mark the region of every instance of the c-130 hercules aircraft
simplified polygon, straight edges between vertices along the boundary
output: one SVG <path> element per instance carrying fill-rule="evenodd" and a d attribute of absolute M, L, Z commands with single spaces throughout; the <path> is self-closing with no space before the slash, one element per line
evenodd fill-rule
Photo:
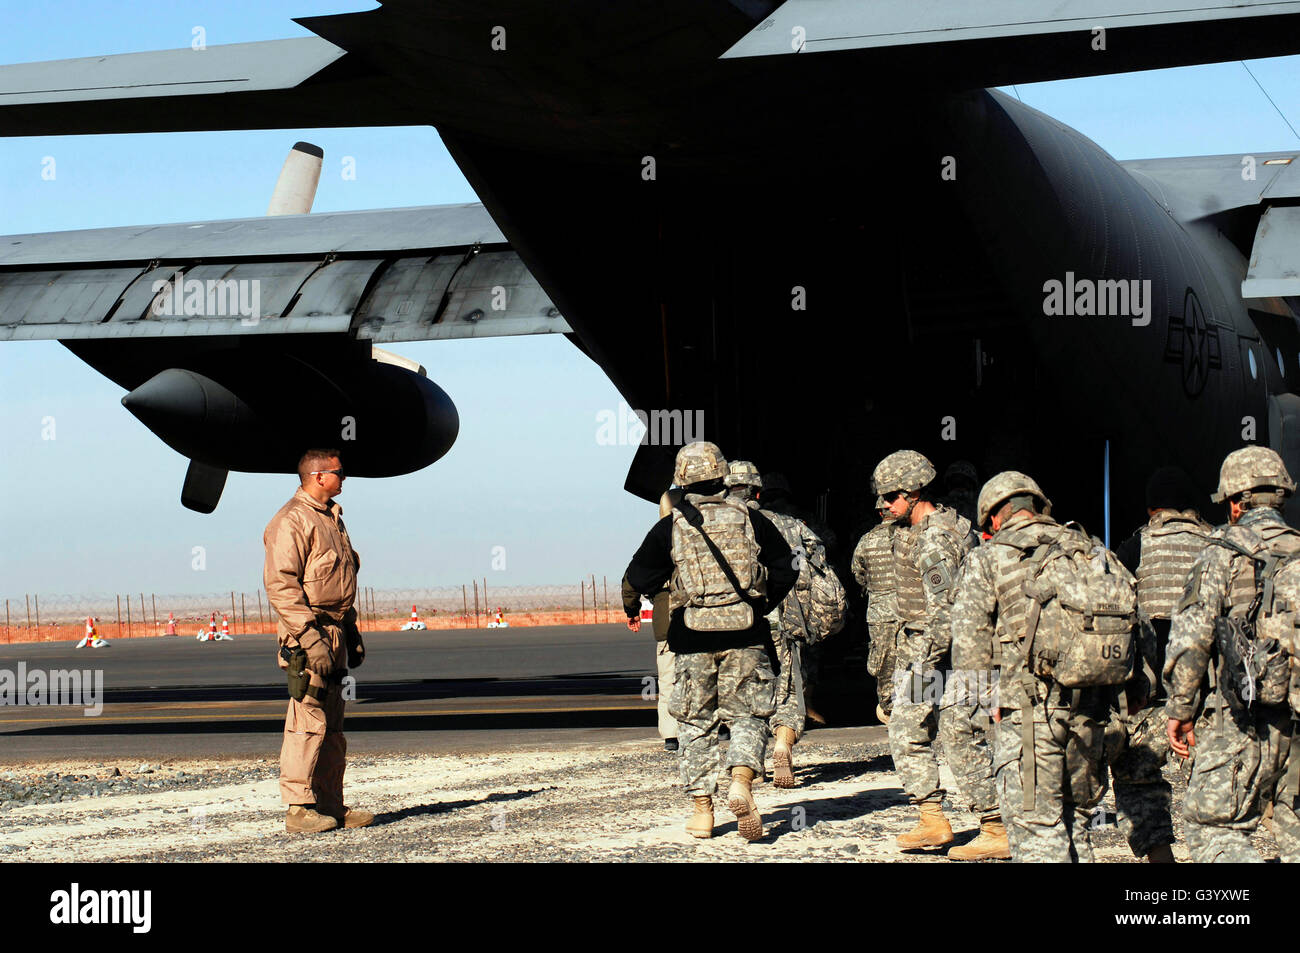
<path fill-rule="evenodd" d="M 433 124 L 483 203 L 0 238 L 0 339 L 53 338 L 129 391 L 123 402 L 168 444 L 192 459 L 182 502 L 210 513 L 230 471 L 291 472 L 291 445 L 338 444 L 341 418 L 356 421 L 348 472 L 383 477 L 426 467 L 449 449 L 459 427 L 452 400 L 418 370 L 372 347 L 387 342 L 501 334 L 562 333 L 600 366 L 632 407 L 682 412 L 728 453 L 783 471 L 841 533 L 860 526 L 873 504 L 868 474 L 883 454 L 906 445 L 942 462 L 965 456 L 987 474 L 1012 466 L 1035 474 L 1063 512 L 1099 528 L 1107 489 L 1119 526 L 1140 521 L 1145 476 L 1159 464 L 1180 463 L 1210 492 L 1221 456 L 1250 438 L 1272 445 L 1300 473 L 1300 162 L 1292 152 L 1118 162 L 1079 133 L 988 86 L 1300 53 L 1300 3 L 1205 0 L 930 0 L 564 0 L 387 0 L 375 11 L 298 19 L 315 37 L 0 67 L 0 130 L 12 136 L 283 128 Z M 181 279 L 258 282 L 256 316 L 158 307 Z M 653 431 L 632 460 L 625 488 L 652 501 L 670 484 L 674 444 Z M 335 395 L 290 441 L 280 409 L 307 384 Z"/>

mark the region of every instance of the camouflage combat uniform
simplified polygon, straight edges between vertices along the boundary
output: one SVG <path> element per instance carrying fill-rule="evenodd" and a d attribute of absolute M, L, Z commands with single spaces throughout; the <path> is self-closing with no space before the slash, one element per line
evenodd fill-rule
<path fill-rule="evenodd" d="M 980 693 L 981 703 L 990 710 L 1000 709 L 1001 719 L 994 729 L 994 762 L 997 793 L 1014 861 L 1023 862 L 1092 861 L 1086 821 L 1104 793 L 1103 741 L 1113 691 L 1095 689 L 1069 690 L 1029 674 L 1020 652 L 1026 625 L 1026 600 L 1023 589 L 1027 568 L 1022 557 L 1046 538 L 1057 538 L 1065 529 L 1045 515 L 1016 514 L 967 558 L 952 613 L 953 665 L 961 676 L 953 681 Z M 1032 760 L 1023 757 L 1026 719 L 1032 732 Z M 1032 781 L 1033 807 L 1025 808 L 1025 779 Z"/>
<path fill-rule="evenodd" d="M 1107 731 L 1106 755 L 1111 767 L 1119 826 L 1135 856 L 1144 857 L 1158 847 L 1174 844 L 1171 786 L 1162 773 L 1170 754 L 1161 678 L 1172 615 L 1194 561 L 1206 547 L 1206 538 L 1213 530 L 1193 510 L 1181 511 L 1165 508 L 1156 512 L 1131 540 L 1136 565 L 1132 567 L 1137 583 L 1138 605 L 1151 626 L 1144 625 L 1141 656 L 1147 667 L 1143 680 L 1149 688 L 1145 706 L 1135 714 L 1116 712 Z M 1126 563 L 1124 547 L 1120 549 L 1121 559 Z"/>
<path fill-rule="evenodd" d="M 785 727 L 794 732 L 794 742 L 803 734 L 806 717 L 801 651 L 807 638 L 805 621 L 810 599 L 809 560 L 818 555 L 824 556 L 824 548 L 820 540 L 801 519 L 789 514 L 765 509 L 755 497 L 755 491 L 762 487 L 762 477 L 749 461 L 731 461 L 727 481 L 729 498 L 740 501 L 751 510 L 760 512 L 780 533 L 794 555 L 794 567 L 799 573 L 797 582 L 780 605 L 767 615 L 773 648 L 772 659 L 776 673 L 775 710 L 768 723 L 774 736 L 778 728 Z"/>
<path fill-rule="evenodd" d="M 1284 862 L 1300 862 L 1300 825 L 1293 802 L 1297 792 L 1289 767 L 1294 726 L 1293 715 L 1288 705 L 1233 707 L 1217 687 L 1214 623 L 1218 617 L 1243 617 L 1257 594 L 1253 561 L 1224 546 L 1211 544 L 1197 557 L 1174 616 L 1164 674 L 1170 697 L 1164 711 L 1169 719 L 1195 722 L 1194 762 L 1184 805 L 1186 837 L 1194 862 L 1260 862 L 1250 840 L 1266 801 L 1273 803 L 1273 829 Z M 1289 550 L 1297 539 L 1276 508 L 1260 507 L 1246 511 L 1235 525 L 1219 527 L 1211 538 L 1230 541 L 1252 552 Z"/>
<path fill-rule="evenodd" d="M 902 624 L 898 638 L 893 681 L 893 704 L 888 730 L 891 752 L 902 785 L 913 804 L 941 800 L 945 794 L 933 745 L 938 735 L 968 807 L 985 814 L 996 808 L 988 746 L 979 742 L 974 721 L 975 706 L 948 693 L 949 654 L 951 647 L 951 604 L 956 592 L 959 567 L 973 544 L 969 523 L 947 507 L 938 507 L 914 526 L 901 526 L 894 534 L 895 577 L 897 605 Z"/>
<path fill-rule="evenodd" d="M 806 641 L 805 620 L 809 611 L 809 561 L 823 559 L 825 551 L 821 539 L 801 520 L 789 515 L 764 509 L 760 510 L 781 533 L 800 565 L 798 581 L 776 612 L 774 619 L 773 640 L 778 669 L 776 710 L 770 722 L 772 729 L 783 726 L 793 730 L 797 738 L 802 735 L 806 716 L 801 656 Z"/>
<path fill-rule="evenodd" d="M 761 646 L 686 653 L 676 655 L 675 686 L 668 710 L 678 721 L 681 780 L 688 796 L 712 795 L 716 790 L 720 769 L 729 773 L 734 766 L 746 766 L 761 775 L 767 736 L 767 722 L 775 708 L 775 677 L 765 649 Z M 724 766 L 717 741 L 719 725 L 728 724 L 731 735 Z"/>
<path fill-rule="evenodd" d="M 773 714 L 775 678 L 764 646 L 754 646 L 682 653 L 676 657 L 676 683 L 669 711 L 678 721 L 682 781 L 689 795 L 705 795 L 715 791 L 719 766 L 717 735 L 720 716 L 731 732 L 726 769 L 744 765 L 761 774 L 767 735 L 767 719 Z M 721 539 L 720 527 L 751 519 L 744 505 L 733 499 L 687 493 L 686 502 L 716 517 L 697 529 L 678 510 L 672 517 L 672 556 L 676 570 L 671 578 L 670 605 L 672 612 L 692 606 L 691 590 L 703 590 L 706 604 L 714 593 L 734 595 L 735 589 L 703 541 L 703 530 L 713 523 L 709 533 L 741 585 L 741 597 L 761 600 L 764 590 L 755 541 L 752 553 L 742 552 L 746 535 L 738 530 Z M 753 625 L 754 608 L 738 602 L 712 611 L 719 613 L 740 613 L 747 609 Z"/>
<path fill-rule="evenodd" d="M 898 615 L 894 573 L 893 538 L 898 526 L 888 519 L 864 534 L 852 555 L 852 571 L 867 599 L 867 620 L 869 633 L 868 672 L 876 678 L 878 703 L 887 716 L 892 710 L 893 693 L 892 688 L 897 640 L 901 625 Z"/>

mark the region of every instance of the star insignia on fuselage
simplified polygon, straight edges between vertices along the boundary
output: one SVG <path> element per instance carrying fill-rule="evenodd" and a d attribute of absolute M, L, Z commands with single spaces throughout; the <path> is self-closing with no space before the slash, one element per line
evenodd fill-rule
<path fill-rule="evenodd" d="M 1169 316 L 1165 353 L 1165 360 L 1181 364 L 1184 390 L 1188 397 L 1198 396 L 1204 389 L 1211 370 L 1217 370 L 1222 366 L 1218 328 L 1207 321 L 1200 301 L 1194 290 L 1189 286 L 1185 293 L 1183 314 Z"/>

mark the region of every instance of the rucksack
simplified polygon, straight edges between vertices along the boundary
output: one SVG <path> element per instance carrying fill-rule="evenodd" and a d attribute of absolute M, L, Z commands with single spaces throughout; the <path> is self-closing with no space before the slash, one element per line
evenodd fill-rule
<path fill-rule="evenodd" d="M 747 508 L 742 504 L 723 498 L 687 496 L 673 511 L 672 538 L 672 557 L 675 568 L 670 595 L 672 609 L 685 605 L 684 621 L 688 628 L 699 631 L 740 631 L 750 628 L 754 622 L 753 603 L 761 601 L 766 589 L 766 570 L 758 559 L 759 548 Z"/>
<path fill-rule="evenodd" d="M 845 625 L 847 613 L 846 591 L 834 570 L 825 560 L 824 551 L 816 550 L 810 554 L 805 554 L 800 569 L 802 582 L 806 572 L 809 584 L 806 590 L 799 589 L 798 582 L 794 591 L 802 618 L 806 643 L 814 644 L 840 631 Z M 807 592 L 807 606 L 801 597 Z"/>
<path fill-rule="evenodd" d="M 1235 709 L 1248 708 L 1256 702 L 1265 705 L 1289 705 L 1293 712 L 1300 712 L 1300 650 L 1297 627 L 1300 623 L 1300 534 L 1288 530 L 1263 545 L 1262 551 L 1253 552 L 1226 539 L 1213 539 L 1212 543 L 1225 546 L 1251 559 L 1254 563 L 1256 594 L 1243 617 L 1221 617 L 1215 621 L 1215 642 L 1220 661 L 1218 684 L 1221 696 Z"/>
<path fill-rule="evenodd" d="M 1022 587 L 1028 601 L 1023 654 L 1030 674 L 1047 677 L 1066 689 L 1123 685 L 1132 671 L 1138 617 L 1135 579 L 1112 552 L 1074 523 L 1065 525 L 1057 538 L 1043 537 L 1026 557 L 1030 565 Z"/>

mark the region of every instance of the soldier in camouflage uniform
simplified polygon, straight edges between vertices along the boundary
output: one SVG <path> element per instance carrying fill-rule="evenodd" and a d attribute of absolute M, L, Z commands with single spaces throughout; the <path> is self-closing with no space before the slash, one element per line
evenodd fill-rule
<path fill-rule="evenodd" d="M 854 551 L 851 564 L 852 571 L 867 600 L 866 612 L 869 635 L 868 672 L 876 678 L 878 702 L 876 713 L 882 724 L 888 724 L 893 698 L 893 680 L 897 639 L 902 624 L 898 616 L 894 574 L 893 538 L 898 528 L 879 497 L 876 503 L 882 522 L 864 534 Z"/>
<path fill-rule="evenodd" d="M 828 527 L 818 521 L 812 513 L 794 503 L 789 480 L 779 472 L 762 473 L 763 485 L 759 494 L 759 504 L 765 514 L 775 514 L 801 521 L 820 542 L 825 551 L 833 548 L 834 534 Z M 799 655 L 805 714 L 805 719 L 819 725 L 826 725 L 825 719 L 814 707 L 813 702 L 820 669 L 820 661 L 823 642 L 801 644 Z"/>
<path fill-rule="evenodd" d="M 1165 701 L 1161 680 L 1172 615 L 1194 561 L 1205 550 L 1212 527 L 1201 519 L 1195 507 L 1195 493 L 1189 477 L 1178 467 L 1163 467 L 1151 475 L 1146 492 L 1149 520 L 1116 550 L 1119 559 L 1136 577 L 1138 602 L 1143 616 L 1140 690 L 1128 699 L 1129 711 L 1115 713 L 1106 734 L 1106 757 L 1111 767 L 1119 825 L 1135 855 L 1153 862 L 1173 863 L 1172 790 L 1162 771 L 1169 755 Z"/>
<path fill-rule="evenodd" d="M 809 561 L 824 550 L 821 541 L 804 522 L 792 516 L 761 509 L 756 494 L 764 484 L 758 469 L 749 461 L 731 461 L 726 482 L 730 493 L 752 509 L 758 509 L 776 527 L 792 550 L 799 568 L 799 580 L 779 608 L 768 616 L 774 650 L 774 666 L 777 676 L 776 709 L 769 722 L 775 742 L 773 750 L 773 782 L 777 787 L 794 788 L 798 783 L 793 774 L 792 749 L 804 730 L 806 712 L 800 658 L 802 648 L 807 641 L 806 616 L 809 610 Z"/>
<path fill-rule="evenodd" d="M 1050 519 L 1051 503 L 1035 482 L 1022 473 L 1008 471 L 991 478 L 981 491 L 976 512 L 982 526 L 994 534 L 967 558 L 952 613 L 953 663 L 968 691 L 976 692 L 996 720 L 994 748 L 998 796 L 1014 861 L 1091 861 L 1086 818 L 1104 793 L 1103 754 L 1104 732 L 1114 694 L 1113 689 L 1063 689 L 1049 679 L 1031 676 L 1022 657 L 1028 603 L 1023 587 L 1028 569 L 1024 556 L 1043 541 L 1070 531 Z M 1032 795 L 1032 807 L 1025 807 L 1027 784 Z M 1029 752 L 1025 750 L 1025 737 L 1033 737 Z"/>
<path fill-rule="evenodd" d="M 685 445 L 677 454 L 674 479 L 685 495 L 649 532 L 625 572 L 630 587 L 640 594 L 654 593 L 670 582 L 668 644 L 675 657 L 675 685 L 669 711 L 678 720 L 681 778 L 687 794 L 694 799 L 694 812 L 685 829 L 695 837 L 713 836 L 713 801 L 720 767 L 726 767 L 732 780 L 726 799 L 741 835 L 751 841 L 763 837 L 762 819 L 750 787 L 761 771 L 768 732 L 767 721 L 775 709 L 775 677 L 769 659 L 770 628 L 764 616 L 778 606 L 796 582 L 793 555 L 778 530 L 762 515 L 725 496 L 726 461 L 716 445 L 702 441 Z M 719 753 L 719 727 L 725 721 L 731 728 L 725 765 Z"/>
<path fill-rule="evenodd" d="M 1300 826 L 1294 802 L 1300 765 L 1292 748 L 1296 717 L 1288 704 L 1270 705 L 1257 701 L 1245 702 L 1223 669 L 1215 637 L 1215 620 L 1222 618 L 1244 619 L 1257 595 L 1255 561 L 1242 553 L 1282 556 L 1300 549 L 1300 535 L 1286 525 L 1279 510 L 1296 487 L 1281 458 L 1269 448 L 1247 447 L 1229 454 L 1222 465 L 1219 486 L 1212 500 L 1229 504 L 1229 523 L 1215 530 L 1212 540 L 1195 562 L 1174 615 L 1164 675 L 1169 695 L 1166 709 L 1170 747 L 1180 758 L 1195 753 L 1184 806 L 1185 830 L 1192 859 L 1197 862 L 1260 862 L 1249 838 L 1259 823 L 1263 805 L 1272 802 L 1274 833 L 1284 862 L 1300 861 Z M 1300 594 L 1287 593 L 1285 597 L 1294 601 Z"/>
<path fill-rule="evenodd" d="M 934 744 L 938 735 L 970 809 L 981 815 L 981 833 L 973 842 L 948 852 L 953 859 L 977 859 L 1008 856 L 992 781 L 992 760 L 988 746 L 973 738 L 975 703 L 949 696 L 951 603 L 956 592 L 959 565 L 975 543 L 970 524 L 949 508 L 934 504 L 928 493 L 937 475 L 929 460 L 915 451 L 898 451 L 884 458 L 873 473 L 873 483 L 880 500 L 900 527 L 894 538 L 896 599 L 902 624 L 895 663 L 893 708 L 888 726 L 891 753 L 904 790 L 921 811 L 917 827 L 896 839 L 902 849 L 942 846 L 955 838 L 941 807 L 944 796 Z"/>

